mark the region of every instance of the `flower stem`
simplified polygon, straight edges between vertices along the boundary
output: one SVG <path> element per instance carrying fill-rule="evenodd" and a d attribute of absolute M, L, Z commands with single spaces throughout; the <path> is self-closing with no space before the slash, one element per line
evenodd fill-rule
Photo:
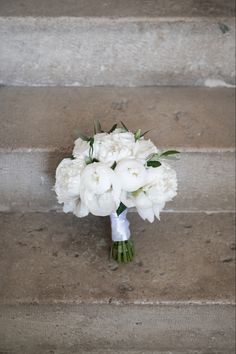
<path fill-rule="evenodd" d="M 112 247 L 111 254 L 113 259 L 119 263 L 127 263 L 132 261 L 134 257 L 134 247 L 133 242 L 129 239 L 130 240 L 122 241 L 113 241 L 112 243 Z"/>

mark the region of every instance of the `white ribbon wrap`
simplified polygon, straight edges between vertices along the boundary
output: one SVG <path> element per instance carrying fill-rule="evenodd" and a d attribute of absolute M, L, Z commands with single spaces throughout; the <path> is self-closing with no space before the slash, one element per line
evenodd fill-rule
<path fill-rule="evenodd" d="M 110 216 L 111 224 L 112 236 L 112 240 L 116 242 L 117 241 L 125 241 L 129 239 L 130 237 L 130 233 L 129 224 L 130 224 L 126 217 L 127 211 L 127 209 L 118 216 L 117 213 L 112 213 Z"/>

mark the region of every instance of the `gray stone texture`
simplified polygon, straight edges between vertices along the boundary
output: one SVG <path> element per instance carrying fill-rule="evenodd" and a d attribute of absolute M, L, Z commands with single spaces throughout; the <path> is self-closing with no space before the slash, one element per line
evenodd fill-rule
<path fill-rule="evenodd" d="M 189 354 L 232 354 L 234 349 L 234 285 L 235 261 L 234 218 L 233 214 L 164 214 L 161 223 L 156 224 L 145 223 L 136 215 L 132 213 L 128 215 L 136 248 L 136 258 L 132 264 L 118 266 L 109 260 L 110 234 L 109 219 L 91 217 L 79 219 L 72 216 L 53 213 L 10 214 L 4 213 L 0 217 L 0 352 L 23 354 L 52 354 L 84 353 L 103 354 L 158 354 L 176 353 Z"/>
<path fill-rule="evenodd" d="M 67 0 L 66 2 L 62 0 L 50 0 L 50 7 L 47 0 L 1 0 L 0 12 L 0 16 L 22 16 L 45 17 L 58 17 L 62 16 L 83 17 L 131 17 L 197 17 L 201 16 L 206 17 L 212 17 L 223 16 L 227 17 L 234 16 L 234 12 L 235 4 L 233 0 L 210 0 L 206 1 L 196 0 L 180 0 L 177 2 L 173 0 L 150 0 L 146 1 L 140 0 L 131 0 L 127 1 L 121 0 Z"/>
<path fill-rule="evenodd" d="M 233 354 L 235 347 L 235 219 L 233 212 L 235 205 L 234 104 L 235 62 L 235 5 L 233 0 L 127 0 L 0 0 L 0 212 L 0 252 L 0 354 Z M 161 215 L 161 222 L 145 223 L 137 214 L 130 212 L 131 232 L 135 242 L 136 256 L 133 263 L 119 266 L 109 258 L 111 240 L 109 218 L 90 217 L 79 219 L 70 214 L 62 214 L 53 191 L 55 169 L 61 159 L 70 154 L 78 128 L 89 135 L 94 118 L 101 120 L 106 129 L 121 119 L 131 128 L 154 129 L 148 134 L 159 148 L 177 148 L 182 152 L 180 160 L 169 162 L 178 171 L 179 193 L 176 199 L 167 205 L 166 212 Z M 223 86 L 232 88 L 209 89 L 196 86 Z"/>
<path fill-rule="evenodd" d="M 234 153 L 228 152 L 196 153 L 182 153 L 179 161 L 170 161 L 170 165 L 176 169 L 179 183 L 178 194 L 174 201 L 167 203 L 166 210 L 185 211 L 233 211 L 235 203 L 235 157 Z M 39 211 L 60 210 L 53 188 L 55 181 L 55 171 L 58 164 L 62 158 L 68 156 L 68 153 L 48 152 L 49 151 L 29 152 L 9 152 L 0 154 L 0 196 L 1 194 L 0 207 L 0 211 Z"/>
<path fill-rule="evenodd" d="M 233 17 L 195 17 L 179 18 L 175 17 L 139 18 L 123 18 L 47 17 L 2 17 L 0 19 L 0 40 L 1 44 L 0 61 L 0 84 L 4 85 L 43 86 L 62 86 L 66 85 L 81 86 L 142 86 L 165 85 L 204 85 L 207 79 L 221 80 L 222 84 L 234 84 L 235 72 L 235 60 L 234 56 L 235 40 L 235 23 Z"/>
<path fill-rule="evenodd" d="M 35 305 L 21 306 L 0 306 L 0 349 L 2 353 L 13 354 L 131 354 L 234 354 L 234 307 L 229 305 L 159 306 L 125 305 L 121 306 L 92 304 L 88 305 L 49 305 L 39 306 Z"/>
<path fill-rule="evenodd" d="M 148 136 L 161 148 L 177 148 L 183 151 L 180 161 L 171 161 L 171 165 L 176 167 L 179 180 L 179 194 L 173 203 L 167 204 L 168 210 L 217 211 L 234 209 L 234 155 L 232 151 L 234 147 L 234 89 L 178 88 L 138 88 L 134 89 L 122 88 L 11 88 L 0 88 L 1 137 L 0 142 L 0 193 L 1 197 L 0 210 L 5 211 L 15 210 L 42 211 L 58 209 L 55 194 L 52 190 L 56 166 L 63 157 L 70 155 L 78 128 L 86 133 L 91 134 L 94 119 L 100 119 L 106 129 L 121 120 L 134 130 L 140 127 L 144 130 L 154 128 Z"/>
<path fill-rule="evenodd" d="M 1 118 L 0 141 L 0 149 L 4 150 L 21 149 L 47 149 L 70 152 L 77 134 L 77 129 L 89 135 L 93 133 L 93 121 L 99 119 L 106 130 L 110 129 L 115 122 L 123 121 L 132 131 L 139 128 L 143 130 L 152 129 L 147 136 L 160 148 L 177 148 L 191 151 L 208 150 L 233 150 L 235 145 L 235 137 L 233 127 L 235 123 L 235 90 L 219 88 L 215 89 L 203 88 L 162 87 L 142 88 L 85 88 L 57 87 L 45 88 L 7 87 L 0 89 L 0 114 Z"/>
<path fill-rule="evenodd" d="M 88 303 L 153 304 L 166 303 L 233 304 L 235 295 L 234 282 L 235 262 L 234 213 L 220 213 L 207 215 L 206 213 L 167 213 L 162 215 L 161 222 L 150 223 L 144 221 L 135 213 L 128 213 L 131 229 L 131 234 L 135 243 L 136 257 L 133 263 L 118 266 L 109 260 L 109 251 L 111 243 L 111 234 L 109 217 L 97 217 L 91 216 L 81 219 L 69 214 L 52 213 L 0 213 L 0 269 L 0 304 L 14 305 L 19 304 Z"/>

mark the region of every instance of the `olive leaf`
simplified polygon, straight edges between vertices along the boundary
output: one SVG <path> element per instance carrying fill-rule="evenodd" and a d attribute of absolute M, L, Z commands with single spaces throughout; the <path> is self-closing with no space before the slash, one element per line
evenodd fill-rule
<path fill-rule="evenodd" d="M 121 120 L 120 122 L 121 124 L 125 130 L 126 131 L 128 132 L 129 130 Z"/>
<path fill-rule="evenodd" d="M 97 121 L 94 121 L 94 134 L 101 133 L 102 131 L 101 125 L 99 120 L 95 120 Z"/>
<path fill-rule="evenodd" d="M 143 133 L 142 133 L 140 137 L 143 137 L 144 136 L 152 130 L 153 129 L 150 129 L 148 130 Z"/>
<path fill-rule="evenodd" d="M 173 155 L 179 154 L 180 152 L 176 150 L 166 150 L 168 151 L 161 152 L 159 156 L 160 157 L 165 157 Z"/>
<path fill-rule="evenodd" d="M 85 157 L 86 166 L 87 165 L 95 162 L 99 162 L 99 160 L 95 158 L 89 157 Z"/>
<path fill-rule="evenodd" d="M 94 139 L 94 137 L 90 137 L 92 138 L 89 138 L 89 143 L 90 147 L 89 152 L 89 156 L 92 160 L 93 149 Z"/>
<path fill-rule="evenodd" d="M 115 170 L 113 169 L 115 169 L 117 165 L 116 161 L 112 164 L 111 169 Z"/>
<path fill-rule="evenodd" d="M 154 167 L 155 168 L 161 166 L 161 163 L 158 161 L 148 161 L 147 164 L 148 167 Z"/>
<path fill-rule="evenodd" d="M 108 134 L 112 133 L 117 127 L 117 124 L 114 124 L 110 130 L 109 129 Z"/>
<path fill-rule="evenodd" d="M 141 129 L 139 129 L 135 132 L 134 136 L 135 138 L 135 142 L 141 138 Z"/>
<path fill-rule="evenodd" d="M 78 130 L 77 129 L 76 136 L 77 134 L 78 138 L 82 138 L 81 139 L 88 142 L 90 139 L 90 138 L 82 133 Z"/>

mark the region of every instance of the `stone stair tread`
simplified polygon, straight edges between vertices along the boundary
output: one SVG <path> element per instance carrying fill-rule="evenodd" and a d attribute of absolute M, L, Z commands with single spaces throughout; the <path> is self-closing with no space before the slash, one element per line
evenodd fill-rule
<path fill-rule="evenodd" d="M 0 219 L 0 304 L 78 304 L 82 303 L 147 304 L 230 304 L 234 303 L 234 268 L 235 264 L 234 213 L 168 213 L 162 214 L 160 223 L 150 224 L 141 220 L 137 214 L 129 213 L 128 217 L 131 223 L 131 230 L 134 237 L 136 249 L 136 258 L 133 263 L 119 266 L 109 260 L 110 232 L 109 218 L 89 217 L 80 220 L 73 216 L 50 212 L 52 213 L 2 213 Z"/>
<path fill-rule="evenodd" d="M 148 136 L 160 147 L 173 147 L 185 150 L 212 149 L 221 150 L 233 149 L 234 145 L 234 94 L 234 89 L 218 88 L 212 89 L 195 87 L 110 88 L 112 87 L 101 88 L 51 87 L 1 87 L 0 92 L 0 113 L 1 119 L 0 148 L 4 150 L 21 149 L 40 149 L 65 151 L 70 152 L 78 129 L 86 133 L 91 134 L 94 119 L 99 119 L 107 130 L 118 120 L 124 121 L 128 127 L 133 129 L 141 128 L 145 130 L 153 128 Z"/>
<path fill-rule="evenodd" d="M 64 16 L 56 17 L 8 17 L 0 16 L 0 40 L 1 44 L 0 59 L 0 85 L 15 86 L 73 86 L 82 87 L 109 86 L 123 87 L 164 86 L 203 86 L 210 87 L 214 86 L 231 87 L 235 86 L 235 62 L 234 57 L 235 35 L 235 22 L 234 17 L 218 16 L 207 17 L 207 10 L 203 17 L 124 17 L 120 18 L 100 17 L 68 17 Z"/>
<path fill-rule="evenodd" d="M 62 0 L 51 0 L 49 7 L 47 0 L 35 1 L 37 0 L 1 0 L 0 16 L 50 16 L 54 17 L 59 16 L 96 17 L 170 17 L 174 16 L 179 17 L 196 17 L 201 16 L 205 17 L 222 16 L 234 16 L 234 1 L 230 0 L 224 1 L 225 0 L 194 1 L 182 0 L 177 3 L 172 0 L 164 1 L 151 0 L 147 1 L 137 0 L 122 1 L 112 0 L 70 0 L 65 2 Z"/>
<path fill-rule="evenodd" d="M 0 305 L 0 353 L 13 354 L 134 354 L 233 354 L 235 346 L 235 334 L 234 330 L 235 318 L 233 305 L 212 305 L 207 304 L 201 305 L 130 305 L 98 304 L 74 304 L 28 305 Z"/>

